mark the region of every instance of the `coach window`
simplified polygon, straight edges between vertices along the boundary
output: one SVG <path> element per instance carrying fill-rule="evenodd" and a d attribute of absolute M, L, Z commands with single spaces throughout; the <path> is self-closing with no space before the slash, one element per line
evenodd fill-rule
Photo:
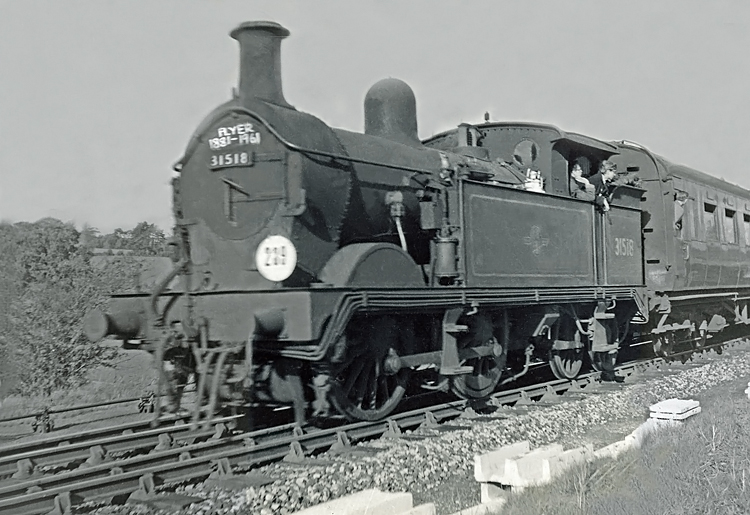
<path fill-rule="evenodd" d="M 725 242 L 731 244 L 737 243 L 737 238 L 735 220 L 735 211 L 733 210 L 725 209 L 724 224 L 724 230 Z"/>
<path fill-rule="evenodd" d="M 743 213 L 743 229 L 745 241 L 745 246 L 750 246 L 750 214 Z"/>
<path fill-rule="evenodd" d="M 719 241 L 718 229 L 716 221 L 716 206 L 708 203 L 704 203 L 703 221 L 705 233 L 705 241 Z"/>

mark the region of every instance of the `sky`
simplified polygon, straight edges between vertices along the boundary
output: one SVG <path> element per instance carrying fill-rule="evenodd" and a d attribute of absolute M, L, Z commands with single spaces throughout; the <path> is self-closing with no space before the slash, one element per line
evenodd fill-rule
<path fill-rule="evenodd" d="M 416 94 L 420 137 L 425 138 L 465 122 L 481 122 L 486 111 L 493 121 L 537 121 L 605 140 L 632 140 L 671 160 L 750 188 L 746 159 L 750 129 L 750 1 L 603 0 L 476 0 L 374 1 L 318 0 L 296 1 L 224 0 L 0 0 L 0 220 L 34 221 L 47 216 L 97 227 L 103 232 L 131 228 L 142 220 L 170 229 L 172 164 L 180 158 L 194 129 L 206 114 L 229 97 L 237 83 L 238 46 L 227 34 L 243 21 L 270 20 L 284 25 L 292 33 L 282 44 L 282 76 L 285 99 L 299 110 L 313 114 L 332 126 L 362 132 L 364 94 L 373 83 L 390 76 L 409 82 Z"/>

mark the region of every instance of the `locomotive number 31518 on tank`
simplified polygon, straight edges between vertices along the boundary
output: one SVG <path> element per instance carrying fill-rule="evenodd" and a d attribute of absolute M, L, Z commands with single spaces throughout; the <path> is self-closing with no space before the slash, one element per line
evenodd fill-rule
<path fill-rule="evenodd" d="M 634 249 L 635 247 L 634 240 L 629 238 L 615 238 L 615 256 L 634 256 Z"/>

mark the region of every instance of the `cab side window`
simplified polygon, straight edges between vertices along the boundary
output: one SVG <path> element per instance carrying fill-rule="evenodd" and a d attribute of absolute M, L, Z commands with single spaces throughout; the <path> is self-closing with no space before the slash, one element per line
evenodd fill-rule
<path fill-rule="evenodd" d="M 750 214 L 743 213 L 743 229 L 745 241 L 745 245 L 750 247 Z"/>

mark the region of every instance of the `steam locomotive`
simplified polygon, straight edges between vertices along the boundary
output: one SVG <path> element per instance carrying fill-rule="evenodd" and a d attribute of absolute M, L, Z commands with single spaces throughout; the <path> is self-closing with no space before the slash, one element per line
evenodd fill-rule
<path fill-rule="evenodd" d="M 719 334 L 741 333 L 748 323 L 747 304 L 750 294 L 750 191 L 668 161 L 631 142 L 605 142 L 544 124 L 493 122 L 465 124 L 421 142 L 417 134 L 416 100 L 410 87 L 398 79 L 381 80 L 369 90 L 364 100 L 365 134 L 336 129 L 286 103 L 281 87 L 280 43 L 290 32 L 275 22 L 243 22 L 230 35 L 240 43 L 240 80 L 234 98 L 214 109 L 199 125 L 175 169 L 180 175 L 173 180 L 176 254 L 173 271 L 150 293 L 115 294 L 106 310 L 93 310 L 84 320 L 85 334 L 95 342 L 108 335 L 141 342 L 153 353 L 160 380 L 174 410 L 189 374 L 197 375 L 196 420 L 223 406 L 247 403 L 292 404 L 297 420 L 338 417 L 376 421 L 395 410 L 408 388 L 449 390 L 462 398 L 481 399 L 527 372 L 534 360 L 544 359 L 559 378 L 575 378 L 587 365 L 599 369 L 612 364 L 636 332 L 665 357 L 702 348 Z M 570 170 L 575 163 L 591 173 L 606 159 L 641 181 L 615 187 L 606 213 L 569 193 Z"/>

